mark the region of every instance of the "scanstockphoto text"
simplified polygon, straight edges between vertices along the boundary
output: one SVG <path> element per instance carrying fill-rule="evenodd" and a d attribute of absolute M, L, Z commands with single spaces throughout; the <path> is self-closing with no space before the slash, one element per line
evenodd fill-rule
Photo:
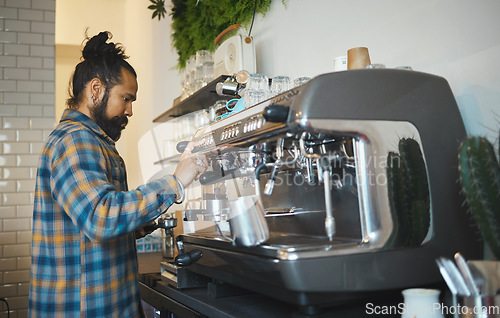
<path fill-rule="evenodd" d="M 479 315 L 500 315 L 500 306 L 496 305 L 488 305 L 474 306 L 472 307 L 459 304 L 455 305 L 446 305 L 442 303 L 436 303 L 428 305 L 423 305 L 417 306 L 407 305 L 404 303 L 400 303 L 396 305 L 377 305 L 371 302 L 366 304 L 365 309 L 365 313 L 370 316 L 391 315 L 402 315 L 407 314 L 412 317 L 414 316 L 423 317 L 433 315 L 439 313 L 443 315 L 472 315 L 470 314 Z"/>
<path fill-rule="evenodd" d="M 306 163 L 299 160 L 295 161 L 289 160 L 282 160 L 279 166 L 279 171 L 297 171 L 293 174 L 281 173 L 275 174 L 275 185 L 297 186 L 301 186 L 307 183 L 312 184 L 323 177 L 318 175 L 318 164 L 330 171 L 330 176 L 333 181 L 332 185 L 340 184 L 344 187 L 350 188 L 355 187 L 358 182 L 364 183 L 368 186 L 386 186 L 388 182 L 387 169 L 392 168 L 401 168 L 401 161 L 399 157 L 395 158 L 388 163 L 387 156 L 369 156 L 361 165 L 359 161 L 355 167 L 353 162 L 346 164 L 346 162 L 341 160 L 330 160 L 335 155 L 327 154 L 315 161 L 312 169 L 307 172 Z M 248 158 L 241 158 L 239 164 L 241 166 L 249 166 Z M 363 172 L 363 178 L 358 178 L 356 174 Z M 313 175 L 312 177 L 308 173 Z"/>

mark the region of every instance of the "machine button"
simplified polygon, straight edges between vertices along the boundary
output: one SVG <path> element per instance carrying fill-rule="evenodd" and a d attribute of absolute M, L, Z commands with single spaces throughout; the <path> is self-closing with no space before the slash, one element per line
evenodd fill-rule
<path fill-rule="evenodd" d="M 286 121 L 288 117 L 289 112 L 289 108 L 283 105 L 273 104 L 275 105 L 271 105 L 267 106 L 263 112 L 263 115 L 266 120 L 267 121 L 271 122 L 282 123 Z"/>

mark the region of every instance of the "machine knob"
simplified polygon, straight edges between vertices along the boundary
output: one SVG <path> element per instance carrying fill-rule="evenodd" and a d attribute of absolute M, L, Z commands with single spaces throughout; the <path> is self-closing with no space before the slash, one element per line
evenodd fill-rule
<path fill-rule="evenodd" d="M 188 266 L 194 263 L 200 259 L 203 255 L 202 251 L 196 249 L 189 252 L 180 253 L 176 256 L 174 261 L 177 266 Z"/>
<path fill-rule="evenodd" d="M 190 141 L 181 141 L 177 143 L 176 148 L 177 151 L 182 154 L 184 151 L 189 142 Z"/>
<path fill-rule="evenodd" d="M 201 185 L 209 185 L 220 180 L 221 178 L 225 178 L 231 176 L 235 177 L 236 176 L 241 176 L 241 174 L 238 169 L 230 169 L 226 171 L 208 171 L 204 173 L 200 176 L 198 181 L 199 181 Z"/>
<path fill-rule="evenodd" d="M 176 144 L 176 149 L 178 152 L 178 153 L 182 154 L 185 150 L 190 141 L 181 141 Z M 191 152 L 194 153 L 198 152 L 202 150 L 202 146 L 195 146 L 192 150 Z"/>
<path fill-rule="evenodd" d="M 203 185 L 207 185 L 213 183 L 221 178 L 222 176 L 220 173 L 216 172 L 204 172 L 199 178 L 199 182 Z"/>
<path fill-rule="evenodd" d="M 174 261 L 175 265 L 182 267 L 183 266 L 188 266 L 199 260 L 203 255 L 203 253 L 199 250 L 195 249 L 189 252 L 185 251 L 183 242 L 181 237 L 177 235 L 176 242 L 177 247 L 178 251 L 178 255 L 175 257 Z"/>
<path fill-rule="evenodd" d="M 278 105 L 274 104 L 276 105 L 270 105 L 265 108 L 263 112 L 263 116 L 267 122 L 271 122 L 280 123 L 284 122 L 287 120 L 289 111 L 289 107 L 282 105 Z"/>

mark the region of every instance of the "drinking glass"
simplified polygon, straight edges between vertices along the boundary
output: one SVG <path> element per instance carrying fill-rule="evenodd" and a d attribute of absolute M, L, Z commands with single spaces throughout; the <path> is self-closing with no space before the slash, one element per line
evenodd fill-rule
<path fill-rule="evenodd" d="M 194 131 L 195 131 L 199 128 L 207 124 L 208 124 L 208 111 L 204 109 L 203 109 L 193 113 L 193 116 L 192 123 L 194 127 Z"/>
<path fill-rule="evenodd" d="M 196 52 L 195 59 L 196 70 L 195 77 L 195 86 L 196 90 L 197 90 L 203 87 L 207 84 L 206 78 L 207 74 L 211 77 L 214 70 L 210 70 L 210 63 L 213 69 L 213 60 L 212 56 L 210 52 L 206 50 L 199 50 Z"/>
<path fill-rule="evenodd" d="M 297 87 L 303 85 L 308 82 L 311 78 L 309 77 L 299 77 L 294 80 L 294 87 Z"/>
<path fill-rule="evenodd" d="M 210 52 L 207 50 L 198 50 L 196 53 L 196 58 L 195 56 L 196 61 L 196 65 L 199 66 L 203 65 L 205 62 L 210 61 L 212 60 L 212 56 Z"/>
<path fill-rule="evenodd" d="M 186 99 L 189 95 L 189 89 L 186 84 L 185 80 L 183 79 L 181 82 L 181 90 L 180 94 L 181 100 L 182 100 Z"/>
<path fill-rule="evenodd" d="M 269 97 L 269 79 L 266 75 L 260 74 L 250 74 L 246 83 L 244 93 L 242 97 L 244 98 L 245 108 L 247 108 L 259 103 L 265 100 Z"/>
<path fill-rule="evenodd" d="M 203 82 L 203 86 L 205 86 L 209 83 L 214 79 L 214 62 L 212 61 L 208 61 L 203 64 L 203 72 L 204 76 L 202 80 Z"/>
<path fill-rule="evenodd" d="M 244 95 L 244 100 L 245 108 L 248 108 L 261 102 L 267 99 L 269 94 L 263 91 L 253 90 L 247 90 Z"/>
<path fill-rule="evenodd" d="M 250 74 L 246 83 L 245 89 L 248 90 L 254 90 L 266 92 L 269 92 L 269 79 L 266 75 L 260 74 Z"/>
<path fill-rule="evenodd" d="M 384 69 L 385 67 L 385 65 L 384 64 L 376 63 L 375 64 L 371 64 L 365 67 L 368 69 Z"/>
<path fill-rule="evenodd" d="M 216 121 L 218 117 L 222 115 L 226 112 L 227 112 L 226 106 L 227 102 L 226 100 L 217 100 L 209 109 L 209 117 L 210 123 L 212 123 Z"/>
<path fill-rule="evenodd" d="M 291 82 L 290 77 L 286 76 L 277 76 L 272 78 L 271 87 L 270 92 L 271 90 L 271 96 L 275 96 L 291 89 Z"/>
<path fill-rule="evenodd" d="M 183 138 L 187 138 L 191 137 L 193 130 L 193 122 L 192 118 L 189 117 L 192 117 L 188 115 L 184 115 L 181 120 L 182 124 L 182 129 L 183 133 L 182 136 Z"/>
<path fill-rule="evenodd" d="M 185 74 L 185 84 L 189 93 L 191 96 L 194 92 L 194 85 L 196 69 L 195 60 L 195 55 L 193 55 L 186 61 Z"/>

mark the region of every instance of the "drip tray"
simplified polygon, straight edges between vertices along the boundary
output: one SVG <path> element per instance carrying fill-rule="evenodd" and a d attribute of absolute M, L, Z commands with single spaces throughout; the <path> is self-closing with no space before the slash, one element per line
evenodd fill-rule
<path fill-rule="evenodd" d="M 354 240 L 337 238 L 332 241 L 325 237 L 287 234 L 272 232 L 270 237 L 264 244 L 253 247 L 238 247 L 231 244 L 231 242 L 223 238 L 220 234 L 211 232 L 212 233 L 194 233 L 183 236 L 183 241 L 187 243 L 214 248 L 228 250 L 269 257 L 276 258 L 283 252 L 318 252 L 345 249 L 359 246 L 362 243 L 358 240 Z"/>

